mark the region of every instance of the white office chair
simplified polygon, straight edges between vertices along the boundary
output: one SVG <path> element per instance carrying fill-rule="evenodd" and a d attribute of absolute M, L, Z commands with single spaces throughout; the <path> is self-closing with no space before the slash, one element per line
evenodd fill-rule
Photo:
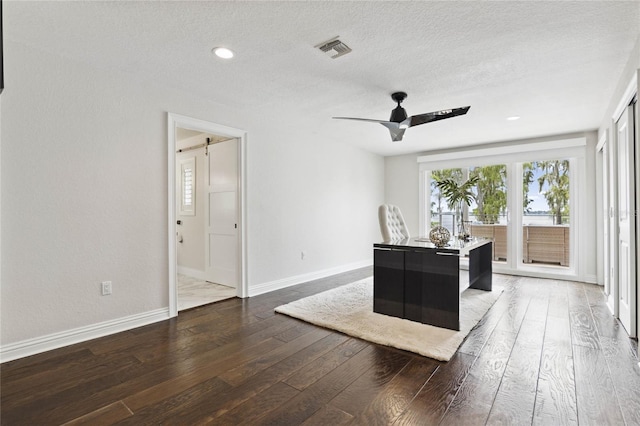
<path fill-rule="evenodd" d="M 409 232 L 405 223 L 404 219 L 398 206 L 387 204 L 383 204 L 378 208 L 379 223 L 383 241 L 387 242 L 392 241 L 406 239 L 410 238 Z"/>

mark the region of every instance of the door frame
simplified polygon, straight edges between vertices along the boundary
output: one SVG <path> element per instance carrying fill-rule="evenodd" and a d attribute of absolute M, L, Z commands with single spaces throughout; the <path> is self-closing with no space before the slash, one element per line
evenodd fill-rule
<path fill-rule="evenodd" d="M 617 256 L 617 222 L 615 212 L 617 208 L 617 197 L 616 184 L 617 174 L 612 171 L 616 169 L 612 163 L 618 159 L 615 153 L 615 146 L 609 138 L 609 129 L 607 128 L 598 143 L 596 148 L 599 186 L 600 190 L 600 204 L 605 207 L 599 211 L 601 215 L 597 217 L 603 230 L 599 233 L 600 240 L 598 256 L 602 269 L 603 291 L 607 299 L 606 303 L 612 315 L 618 317 Z"/>
<path fill-rule="evenodd" d="M 618 144 L 617 135 L 617 123 L 620 118 L 634 99 L 638 97 L 639 89 L 638 83 L 640 80 L 640 70 L 637 70 L 632 76 L 611 117 L 610 127 L 612 144 L 616 150 L 615 154 L 617 159 L 617 148 Z M 636 221 L 630 225 L 635 228 L 635 238 L 636 248 L 640 248 L 640 218 L 638 214 L 638 205 L 640 198 L 640 153 L 638 148 L 640 148 L 640 128 L 640 117 L 636 112 L 634 120 L 634 152 L 635 160 L 633 164 L 635 179 L 634 185 Z M 636 306 L 632 306 L 632 316 L 631 320 L 633 332 L 629 333 L 630 337 L 636 337 L 640 326 L 640 286 L 638 282 L 638 277 L 640 274 L 636 266 L 635 281 L 630 284 L 635 285 L 635 296 L 631 302 Z M 615 264 L 617 273 L 619 262 L 618 252 L 615 255 L 616 260 Z M 617 208 L 617 201 L 616 199 L 615 221 L 617 222 L 618 215 Z M 619 284 L 617 277 L 614 283 L 617 292 Z M 617 319 L 619 313 L 616 308 L 615 315 Z M 616 197 L 618 193 L 618 188 L 616 184 Z"/>
<path fill-rule="evenodd" d="M 246 145 L 247 136 L 246 131 L 203 120 L 168 112 L 168 152 L 168 266 L 169 296 L 169 309 L 170 317 L 178 316 L 177 283 L 177 273 L 176 206 L 176 128 L 181 128 L 235 138 L 239 139 L 238 148 L 238 226 L 237 273 L 238 279 L 237 296 L 243 298 L 248 297 L 246 238 Z"/>

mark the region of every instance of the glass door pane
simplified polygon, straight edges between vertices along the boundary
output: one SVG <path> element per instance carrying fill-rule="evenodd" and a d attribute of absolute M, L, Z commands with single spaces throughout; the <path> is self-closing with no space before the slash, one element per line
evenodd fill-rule
<path fill-rule="evenodd" d="M 460 184 L 465 180 L 466 171 L 458 167 L 453 169 L 442 169 L 432 171 L 430 180 L 431 194 L 430 206 L 431 210 L 431 221 L 429 229 L 435 226 L 442 226 L 448 229 L 452 237 L 456 234 L 457 224 L 455 214 L 455 206 L 449 204 L 436 183 L 448 179 L 452 179 Z"/>
<path fill-rule="evenodd" d="M 568 268 L 570 264 L 570 185 L 569 160 L 565 159 L 547 161 L 535 161 L 523 164 L 523 198 L 522 223 L 523 245 L 522 249 L 523 257 L 522 261 L 525 265 Z"/>
<path fill-rule="evenodd" d="M 506 215 L 507 209 L 507 167 L 503 164 L 479 167 L 473 167 L 469 169 L 469 177 L 478 176 L 478 181 L 473 189 L 474 197 L 473 203 L 469 207 L 467 220 L 470 224 L 471 237 L 483 237 L 493 239 L 493 261 L 507 261 L 507 219 Z"/>
<path fill-rule="evenodd" d="M 431 189 L 431 227 L 439 225 L 448 229 L 452 236 L 458 236 L 460 232 L 459 224 L 462 220 L 466 233 L 472 237 L 480 237 L 489 238 L 494 241 L 493 261 L 507 261 L 507 221 L 506 217 L 507 205 L 507 167 L 503 164 L 478 167 L 432 170 L 430 183 Z M 438 182 L 450 179 L 461 185 L 469 179 L 477 178 L 477 182 L 470 189 L 470 206 L 462 202 L 462 215 L 456 215 L 456 206 L 449 203 L 443 192 L 438 186 Z"/>

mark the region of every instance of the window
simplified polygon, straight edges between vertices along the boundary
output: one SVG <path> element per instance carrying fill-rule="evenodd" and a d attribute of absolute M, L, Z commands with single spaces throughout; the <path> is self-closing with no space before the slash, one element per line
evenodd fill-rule
<path fill-rule="evenodd" d="M 431 171 L 431 178 L 430 182 L 431 192 L 431 224 L 430 228 L 437 225 L 442 226 L 448 229 L 451 235 L 456 235 L 457 225 L 455 211 L 455 206 L 449 205 L 446 199 L 441 192 L 436 183 L 445 179 L 452 179 L 459 183 L 463 182 L 464 171 L 460 168 L 453 169 L 443 169 Z"/>
<path fill-rule="evenodd" d="M 507 167 L 503 163 L 498 165 L 476 166 L 465 168 L 442 169 L 431 171 L 430 187 L 431 191 L 431 227 L 438 225 L 446 227 L 453 236 L 461 234 L 494 239 L 493 261 L 507 261 L 507 235 L 506 230 L 507 222 L 506 218 L 507 206 Z M 451 179 L 460 184 L 473 177 L 478 179 L 476 184 L 471 187 L 471 204 L 462 203 L 460 212 L 456 215 L 456 206 L 450 206 L 436 183 L 447 179 Z"/>
<path fill-rule="evenodd" d="M 569 159 L 554 159 L 550 160 L 522 163 L 523 175 L 523 200 L 522 221 L 523 243 L 523 263 L 528 264 L 568 267 L 570 263 L 570 165 Z"/>
<path fill-rule="evenodd" d="M 494 271 L 561 278 L 569 276 L 590 280 L 584 275 L 587 269 L 588 245 L 594 244 L 585 219 L 589 213 L 586 191 L 586 137 L 570 139 L 511 144 L 453 152 L 433 153 L 418 158 L 420 172 L 419 233 L 426 236 L 432 227 L 439 224 L 453 231 L 452 235 L 458 235 L 456 220 L 463 221 L 472 236 L 482 236 L 494 239 Z M 434 180 L 444 176 L 463 181 L 478 175 L 478 182 L 471 188 L 472 198 L 470 206 L 462 205 L 462 214 L 455 216 L 456 206 L 449 206 L 440 194 Z"/>
<path fill-rule="evenodd" d="M 180 168 L 180 177 L 179 181 L 180 183 L 179 194 L 180 198 L 179 215 L 190 216 L 195 215 L 195 191 L 196 185 L 195 181 L 196 177 L 195 156 L 190 158 L 181 160 L 179 161 Z"/>

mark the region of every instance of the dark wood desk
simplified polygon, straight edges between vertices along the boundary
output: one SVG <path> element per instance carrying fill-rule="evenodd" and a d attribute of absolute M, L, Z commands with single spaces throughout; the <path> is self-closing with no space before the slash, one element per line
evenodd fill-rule
<path fill-rule="evenodd" d="M 374 312 L 455 330 L 460 330 L 459 312 L 460 306 L 460 257 L 469 255 L 469 287 L 489 291 L 492 287 L 492 241 L 487 239 L 476 239 L 470 242 L 451 241 L 450 246 L 443 248 L 436 248 L 432 243 L 420 241 L 416 238 L 396 241 L 374 244 Z"/>

